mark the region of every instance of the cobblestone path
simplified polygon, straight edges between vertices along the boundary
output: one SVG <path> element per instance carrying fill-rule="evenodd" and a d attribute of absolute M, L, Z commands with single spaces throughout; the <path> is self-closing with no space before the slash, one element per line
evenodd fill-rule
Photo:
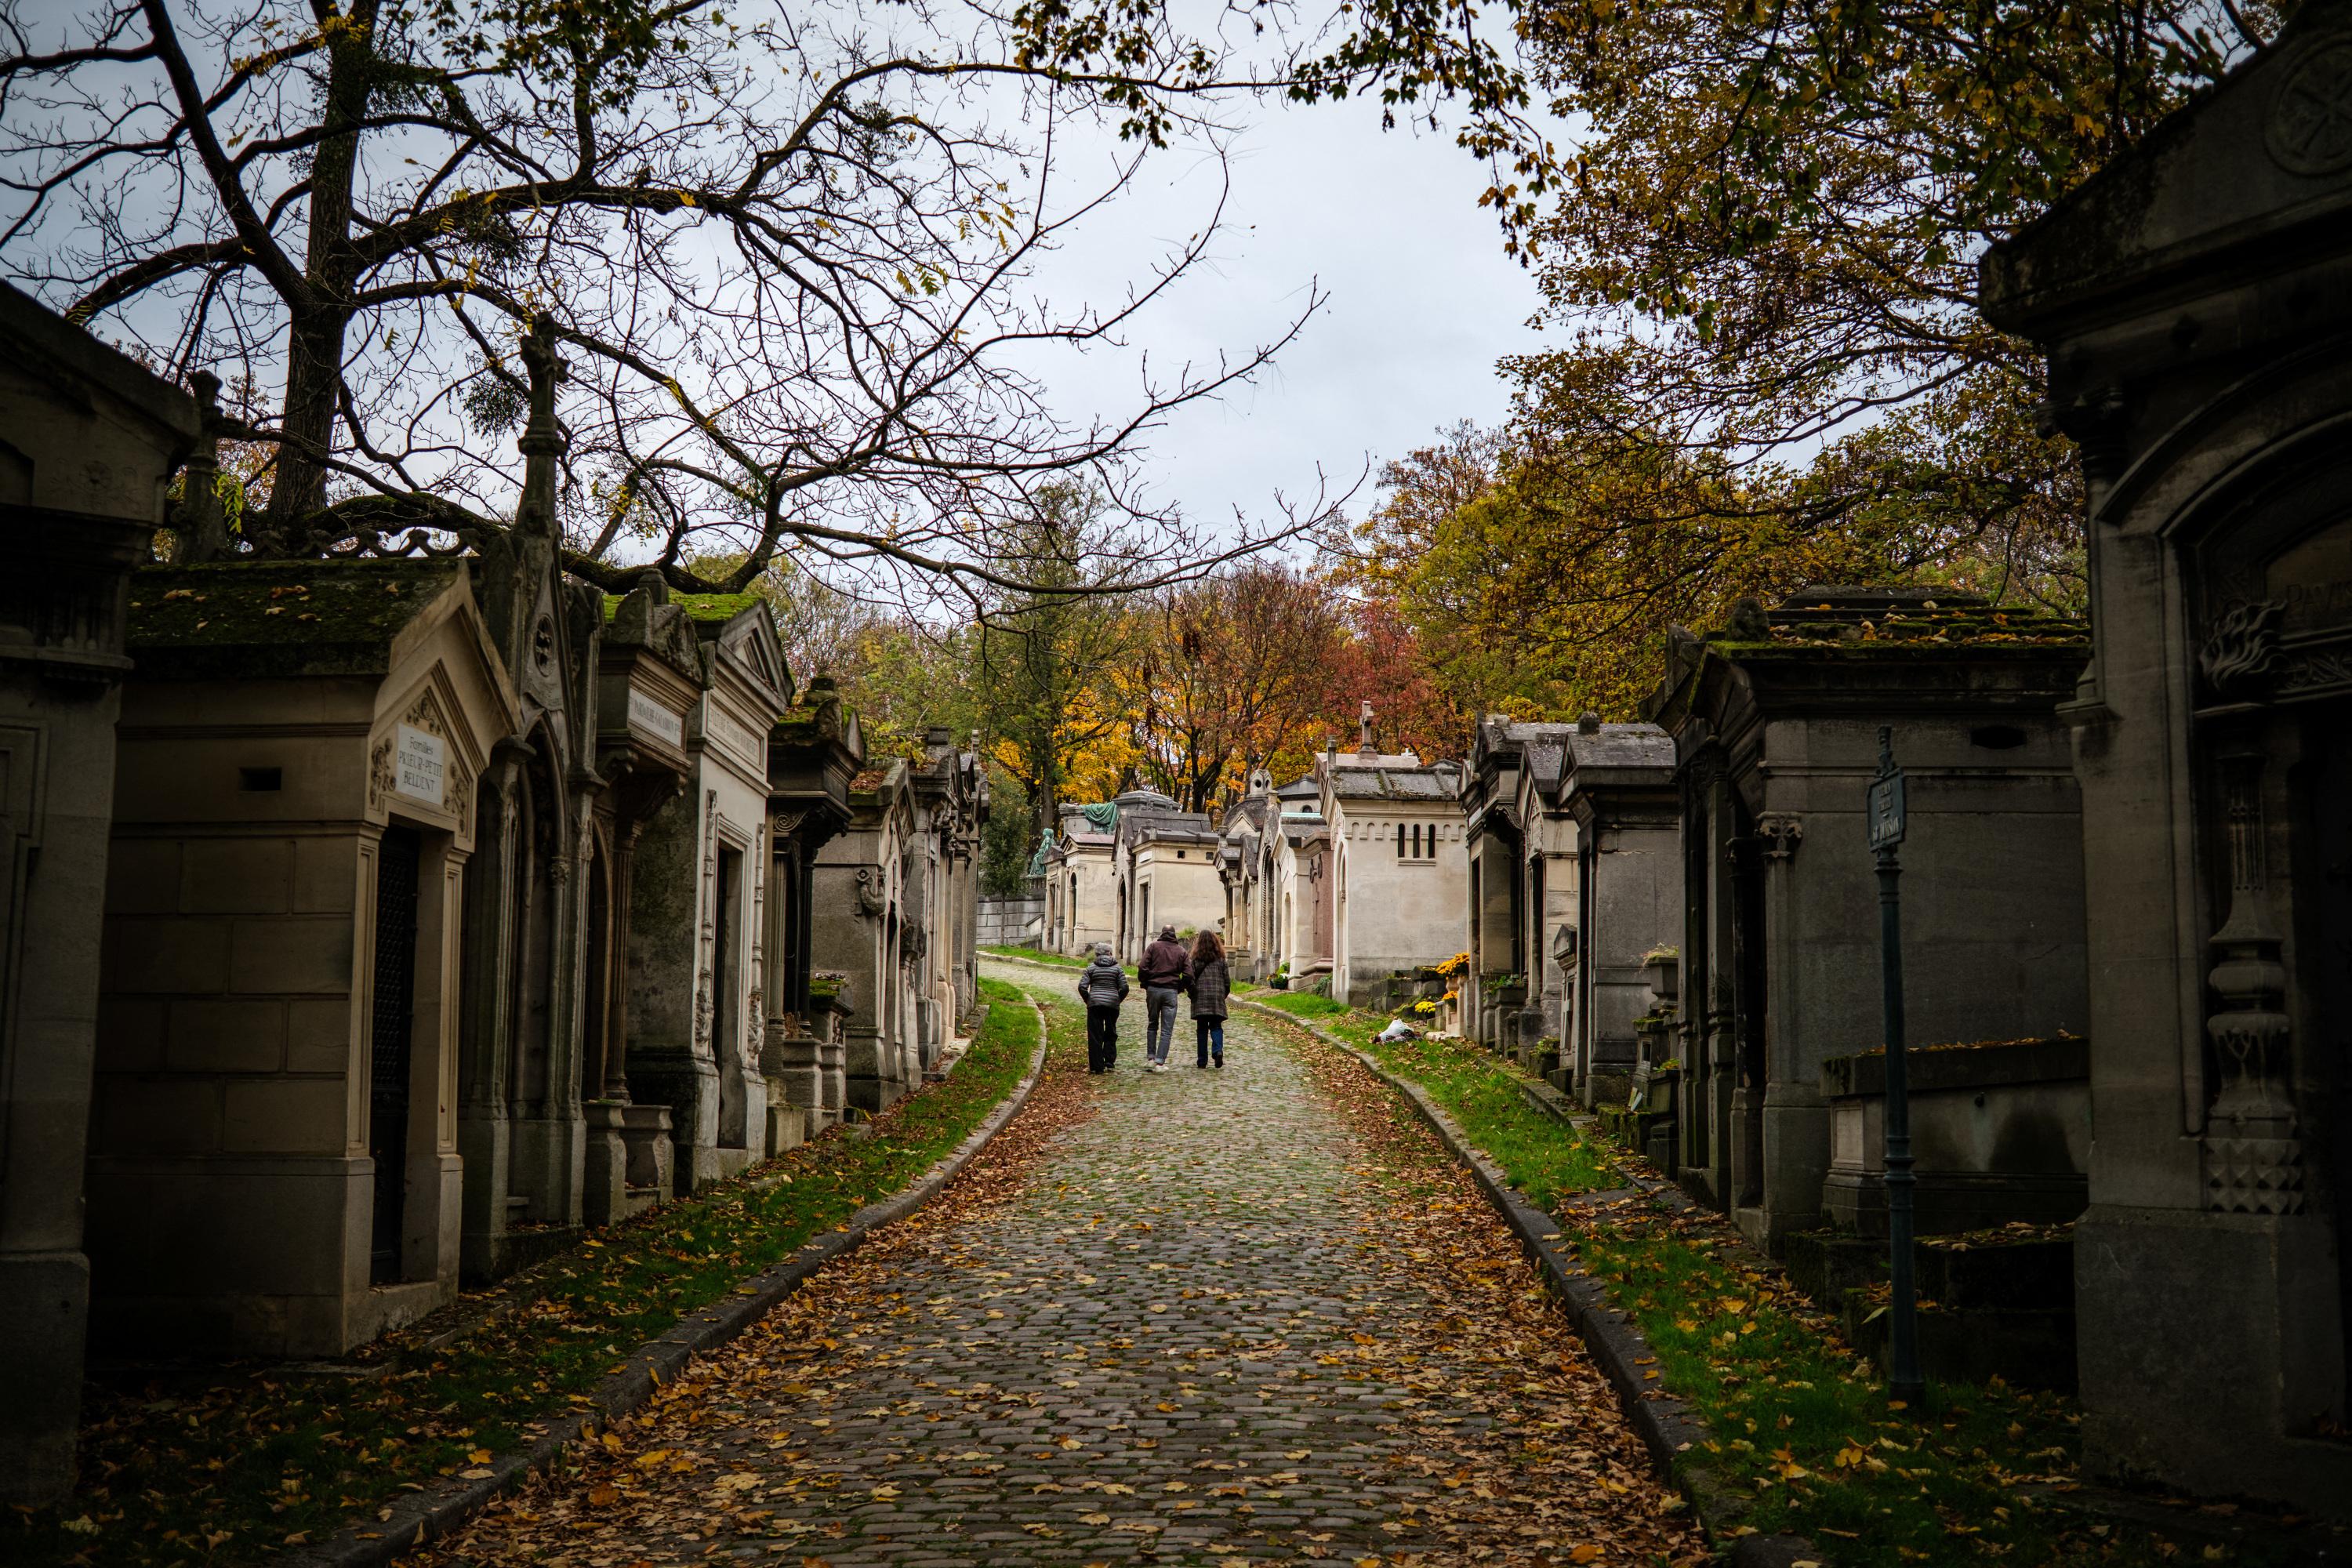
<path fill-rule="evenodd" d="M 1129 1005 L 1117 1073 L 1090 1079 L 1065 1050 L 1032 1107 L 944 1199 L 834 1267 L 611 1436 L 578 1474 L 541 1482 L 433 1553 L 439 1563 L 554 1562 L 600 1568 L 724 1557 L 829 1567 L 1002 1563 L 1682 1563 L 1704 1557 L 1678 1507 L 1654 1481 L 1609 1393 L 1466 1181 L 1360 1068 L 1323 1047 L 1236 1017 L 1223 1072 L 1194 1070 L 1188 1019 L 1166 1075 L 1142 1072 L 1141 1006 Z M 1006 976 L 1042 989 L 1062 984 L 1030 969 Z"/>

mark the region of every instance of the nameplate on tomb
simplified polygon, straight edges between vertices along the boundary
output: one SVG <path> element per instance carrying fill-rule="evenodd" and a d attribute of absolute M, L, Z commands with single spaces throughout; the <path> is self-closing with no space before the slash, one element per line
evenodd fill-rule
<path fill-rule="evenodd" d="M 406 723 L 397 726 L 395 752 L 395 790 L 409 798 L 437 806 L 445 804 L 446 743 L 442 738 Z"/>
<path fill-rule="evenodd" d="M 714 702 L 706 710 L 709 716 L 709 728 L 725 749 L 756 770 L 764 766 L 765 750 L 761 736 L 740 720 L 719 708 Z"/>
<path fill-rule="evenodd" d="M 684 734 L 683 716 L 668 708 L 646 692 L 633 688 L 628 694 L 628 722 L 632 730 L 663 741 L 673 746 L 682 746 Z"/>

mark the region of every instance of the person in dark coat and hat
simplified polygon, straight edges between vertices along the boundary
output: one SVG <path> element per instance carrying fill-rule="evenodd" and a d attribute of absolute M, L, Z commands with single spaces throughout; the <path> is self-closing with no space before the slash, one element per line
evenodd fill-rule
<path fill-rule="evenodd" d="M 1171 923 L 1162 927 L 1159 936 L 1147 949 L 1138 970 L 1138 978 L 1144 989 L 1147 1005 L 1147 1071 L 1164 1072 L 1172 1037 L 1179 996 L 1190 983 L 1190 962 Z"/>

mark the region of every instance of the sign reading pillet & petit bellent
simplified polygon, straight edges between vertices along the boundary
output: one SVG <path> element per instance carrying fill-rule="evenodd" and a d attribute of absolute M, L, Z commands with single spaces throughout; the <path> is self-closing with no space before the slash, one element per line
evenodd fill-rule
<path fill-rule="evenodd" d="M 395 753 L 396 775 L 395 787 L 400 794 L 437 807 L 445 803 L 446 741 L 423 730 L 404 723 L 398 726 Z"/>
<path fill-rule="evenodd" d="M 630 728 L 667 742 L 674 747 L 682 746 L 684 736 L 683 716 L 644 691 L 632 687 L 628 694 L 628 720 Z"/>

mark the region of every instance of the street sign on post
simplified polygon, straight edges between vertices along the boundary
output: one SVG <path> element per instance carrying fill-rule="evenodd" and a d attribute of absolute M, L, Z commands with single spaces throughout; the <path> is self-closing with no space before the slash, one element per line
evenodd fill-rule
<path fill-rule="evenodd" d="M 1874 856 L 1880 895 L 1885 1046 L 1885 1187 L 1889 1233 L 1891 1291 L 1889 1381 L 1891 1396 L 1916 1409 L 1925 1391 L 1917 1360 L 1914 1245 L 1914 1161 L 1909 1132 L 1897 848 L 1906 834 L 1905 779 L 1892 754 L 1890 726 L 1879 729 L 1879 767 L 1868 789 L 1866 804 L 1868 840 Z"/>

